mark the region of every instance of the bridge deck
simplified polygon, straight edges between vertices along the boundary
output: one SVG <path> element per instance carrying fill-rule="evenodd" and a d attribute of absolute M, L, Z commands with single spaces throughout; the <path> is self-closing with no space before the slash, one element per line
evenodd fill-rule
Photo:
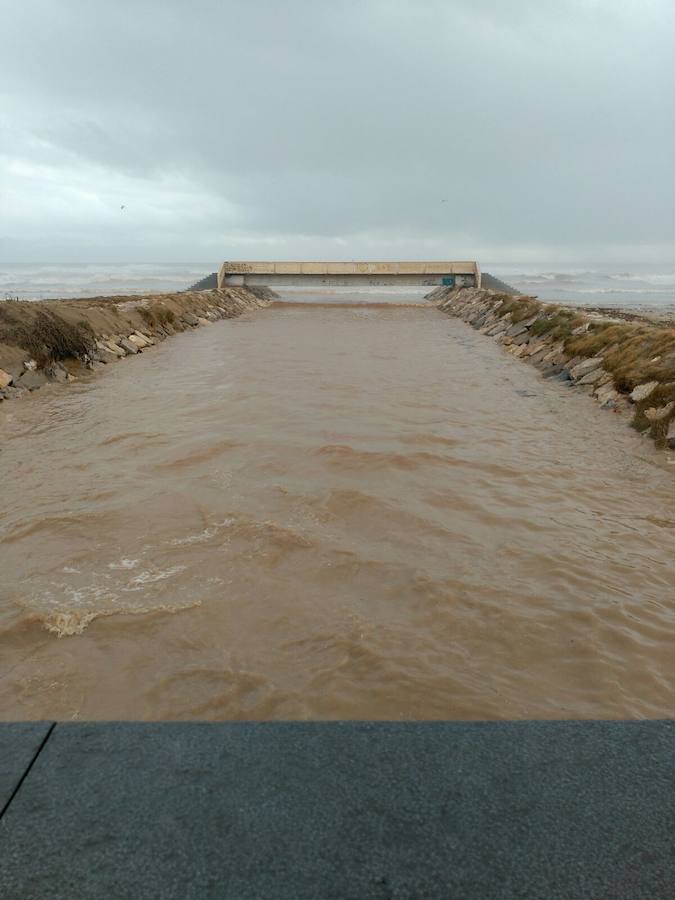
<path fill-rule="evenodd" d="M 224 261 L 219 271 L 218 282 L 219 287 L 229 283 L 242 283 L 254 278 L 256 283 L 262 283 L 267 278 L 271 284 L 280 279 L 347 279 L 370 279 L 385 283 L 390 280 L 407 279 L 407 283 L 430 284 L 440 284 L 444 276 L 457 278 L 459 283 L 468 283 L 480 286 L 480 269 L 476 261 L 252 261 Z"/>

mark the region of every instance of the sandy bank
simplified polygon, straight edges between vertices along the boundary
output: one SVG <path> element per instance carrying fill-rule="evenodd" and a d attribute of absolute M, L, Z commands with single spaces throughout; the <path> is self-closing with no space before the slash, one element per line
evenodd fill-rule
<path fill-rule="evenodd" d="M 491 290 L 439 288 L 426 296 L 445 312 L 462 319 L 478 330 L 500 342 L 508 352 L 537 366 L 546 377 L 559 379 L 589 394 L 605 409 L 627 414 L 633 427 L 649 436 L 661 447 L 675 448 L 675 327 L 667 321 L 650 321 L 642 317 L 618 318 L 597 311 L 568 308 L 542 302 L 528 296 L 516 296 Z"/>
<path fill-rule="evenodd" d="M 220 290 L 194 291 L 157 295 L 144 298 L 100 297 L 72 300 L 53 300 L 37 302 L 15 301 L 0 301 L 0 400 L 14 399 L 47 383 L 75 380 L 82 369 L 94 369 L 134 354 L 178 332 L 208 324 L 218 319 L 235 317 L 252 308 L 266 306 L 277 295 L 265 288 L 229 288 Z"/>

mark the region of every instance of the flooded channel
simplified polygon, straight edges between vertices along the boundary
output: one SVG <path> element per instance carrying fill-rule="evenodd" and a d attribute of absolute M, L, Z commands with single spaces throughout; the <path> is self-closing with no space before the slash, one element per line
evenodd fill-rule
<path fill-rule="evenodd" d="M 425 306 L 317 305 L 306 303 L 274 306 L 185 334 L 72 385 L 54 386 L 0 407 L 0 718 L 139 718 L 147 719 L 671 717 L 675 712 L 675 472 L 664 455 L 586 397 L 549 381 L 464 324 Z"/>

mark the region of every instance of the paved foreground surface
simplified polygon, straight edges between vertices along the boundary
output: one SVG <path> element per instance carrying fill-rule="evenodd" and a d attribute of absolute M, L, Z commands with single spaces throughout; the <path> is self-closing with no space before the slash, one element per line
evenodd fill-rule
<path fill-rule="evenodd" d="M 0 896 L 4 898 L 280 898 L 586 898 L 663 898 L 675 896 L 675 722 L 667 722 L 345 723 L 68 723 L 0 724 Z"/>

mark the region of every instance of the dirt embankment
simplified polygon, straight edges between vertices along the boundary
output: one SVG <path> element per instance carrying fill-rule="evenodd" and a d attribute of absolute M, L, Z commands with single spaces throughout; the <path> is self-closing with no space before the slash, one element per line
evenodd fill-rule
<path fill-rule="evenodd" d="M 628 413 L 633 427 L 654 439 L 658 446 L 675 449 L 675 327 L 668 321 L 651 321 L 638 317 L 628 320 L 593 311 L 548 304 L 527 296 L 516 296 L 491 290 L 439 288 L 426 296 L 445 312 L 460 318 L 504 345 L 508 352 L 537 366 L 545 376 L 565 381 L 592 395 L 602 408 Z"/>
<path fill-rule="evenodd" d="M 229 288 L 220 290 L 192 291 L 151 296 L 146 298 L 103 297 L 72 300 L 24 301 L 0 301 L 0 400 L 16 398 L 49 382 L 74 380 L 83 368 L 97 368 L 138 352 L 171 335 L 221 319 L 237 316 L 249 309 L 268 305 L 277 295 L 267 288 Z"/>

